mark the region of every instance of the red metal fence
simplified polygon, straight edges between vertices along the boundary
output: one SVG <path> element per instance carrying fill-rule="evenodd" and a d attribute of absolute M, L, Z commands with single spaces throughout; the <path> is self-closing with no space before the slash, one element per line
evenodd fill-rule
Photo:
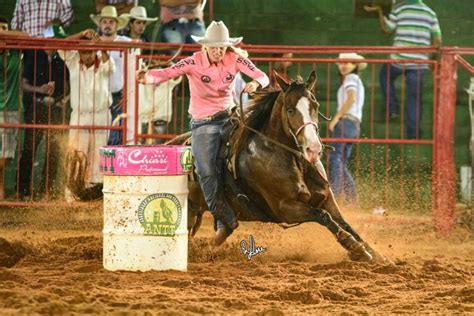
<path fill-rule="evenodd" d="M 335 53 L 354 52 L 364 55 L 369 66 L 362 76 L 366 90 L 365 106 L 361 139 L 332 139 L 326 126 L 322 128 L 323 140 L 330 143 L 351 141 L 355 146 L 351 166 L 357 182 L 363 208 L 383 207 L 409 213 L 413 208 L 432 210 L 434 222 L 440 232 L 448 233 L 454 225 L 454 215 L 456 180 L 453 153 L 453 136 L 456 93 L 456 62 L 462 64 L 472 73 L 473 69 L 460 55 L 474 55 L 474 49 L 442 48 L 440 61 L 415 61 L 415 63 L 429 63 L 433 69 L 428 76 L 429 80 L 424 92 L 427 96 L 424 103 L 423 126 L 431 126 L 413 140 L 406 137 L 403 110 L 406 106 L 402 100 L 401 118 L 393 122 L 385 111 L 388 103 L 380 97 L 380 88 L 376 80 L 379 65 L 396 62 L 386 58 L 387 54 L 399 52 L 436 53 L 435 47 L 413 48 L 375 47 L 333 47 L 244 45 L 253 61 L 261 68 L 269 72 L 274 68 L 276 63 L 291 62 L 290 75 L 294 78 L 298 75 L 306 77 L 312 69 L 316 69 L 318 74 L 317 97 L 324 113 L 329 116 L 335 113 L 338 82 Z M 23 120 L 17 123 L 1 122 L 0 128 L 17 130 L 19 142 L 13 162 L 9 162 L 3 172 L 6 179 L 15 168 L 14 181 L 0 205 L 52 205 L 64 201 L 64 179 L 59 182 L 59 189 L 53 197 L 47 180 L 42 194 L 34 199 L 35 181 L 38 177 L 38 160 L 35 156 L 43 155 L 43 168 L 49 169 L 51 132 L 61 130 L 63 141 L 68 138 L 65 131 L 78 130 L 90 131 L 103 130 L 120 130 L 130 144 L 155 143 L 160 140 L 171 138 L 188 130 L 187 107 L 189 95 L 185 78 L 174 87 L 168 86 L 159 91 L 156 87 L 146 91 L 133 81 L 133 71 L 139 67 L 141 59 L 148 60 L 149 56 L 135 55 L 130 59 L 129 51 L 133 48 L 149 49 L 152 44 L 155 51 L 163 51 L 177 48 L 161 43 L 147 44 L 107 43 L 93 44 L 75 41 L 44 39 L 0 38 L 0 49 L 17 50 L 23 51 L 27 49 L 42 50 L 46 49 L 77 50 L 81 51 L 90 49 L 115 51 L 121 53 L 124 59 L 123 77 L 124 87 L 123 103 L 129 105 L 123 108 L 124 118 L 121 126 L 113 127 L 109 116 L 106 124 L 70 124 L 66 121 L 27 124 Z M 22 196 L 19 185 L 21 147 L 25 132 L 29 129 L 45 131 L 43 154 L 36 154 L 34 147 L 30 181 L 33 187 L 30 196 Z M 198 48 L 192 45 L 184 45 L 182 54 L 189 54 Z M 144 116 L 144 99 L 147 93 L 151 107 Z M 274 57 L 275 53 L 293 53 L 293 58 Z M 404 84 L 397 84 L 398 95 L 405 96 Z M 59 164 L 64 164 L 65 155 L 63 147 Z M 167 55 L 151 57 L 155 59 L 167 60 Z M 404 83 L 405 77 L 403 73 L 399 82 Z M 161 130 L 157 130 L 157 124 L 161 120 Z M 64 171 L 62 166 L 52 166 Z M 20 90 L 24 82 L 19 82 Z"/>

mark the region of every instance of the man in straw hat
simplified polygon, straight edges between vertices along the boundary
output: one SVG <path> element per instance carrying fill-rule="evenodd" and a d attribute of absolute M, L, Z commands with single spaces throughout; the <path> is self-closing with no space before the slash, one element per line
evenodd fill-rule
<path fill-rule="evenodd" d="M 91 14 L 90 16 L 93 22 L 99 27 L 101 36 L 100 37 L 100 41 L 123 41 L 128 42 L 132 40 L 128 37 L 117 34 L 117 31 L 124 28 L 128 22 L 128 18 L 121 16 L 119 18 L 115 6 L 103 6 L 100 14 Z M 122 114 L 123 110 L 124 69 L 123 54 L 119 51 L 111 51 L 109 55 L 114 60 L 115 68 L 115 72 L 110 72 L 110 85 L 112 94 L 113 102 L 110 108 L 111 116 L 111 121 L 114 122 L 118 116 Z M 109 135 L 108 145 L 120 145 L 123 143 L 122 138 L 122 131 L 116 130 L 112 130 Z"/>
<path fill-rule="evenodd" d="M 128 27 L 123 34 L 136 41 L 147 42 L 149 40 L 145 37 L 144 33 L 147 26 L 157 21 L 159 18 L 148 18 L 146 8 L 142 6 L 136 6 L 131 9 L 129 13 L 122 14 L 121 17 L 128 19 Z"/>
<path fill-rule="evenodd" d="M 207 29 L 204 37 L 193 37 L 196 42 L 202 45 L 202 50 L 168 68 L 163 69 L 141 70 L 137 72 L 137 80 L 141 83 L 158 84 L 184 74 L 189 78 L 190 94 L 191 98 L 188 112 L 191 116 L 192 150 L 195 160 L 199 181 L 207 204 L 217 223 L 217 230 L 214 242 L 215 246 L 222 244 L 238 225 L 234 212 L 225 201 L 221 187 L 219 176 L 220 171 L 216 165 L 216 157 L 220 144 L 220 135 L 225 123 L 229 119 L 230 113 L 229 109 L 233 102 L 233 93 L 236 74 L 242 72 L 254 80 L 246 84 L 243 92 L 252 93 L 260 87 L 265 87 L 270 83 L 267 75 L 255 66 L 247 57 L 246 52 L 233 47 L 242 41 L 242 37 L 234 38 L 229 37 L 229 32 L 223 21 L 217 22 L 213 21 Z"/>
<path fill-rule="evenodd" d="M 367 63 L 357 61 L 365 59 L 362 56 L 355 53 L 340 53 L 338 59 L 342 60 L 337 63 L 341 80 L 341 84 L 337 93 L 337 112 L 329 124 L 329 129 L 333 134 L 333 138 L 359 138 L 360 134 L 360 126 L 362 119 L 362 113 L 365 95 L 365 89 L 359 76 L 359 72 L 367 67 Z M 355 182 L 348 168 L 348 161 L 350 157 L 352 149 L 352 143 L 339 142 L 331 144 L 335 149 L 330 155 L 330 183 L 336 197 L 344 197 L 349 204 L 357 205 L 358 201 Z"/>

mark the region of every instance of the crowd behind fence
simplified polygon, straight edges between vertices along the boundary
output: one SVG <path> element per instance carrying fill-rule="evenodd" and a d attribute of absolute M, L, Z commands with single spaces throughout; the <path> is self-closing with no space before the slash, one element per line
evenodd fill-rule
<path fill-rule="evenodd" d="M 107 144 L 111 131 L 118 131 L 125 135 L 122 144 L 135 145 L 159 144 L 188 130 L 189 119 L 187 112 L 189 97 L 186 77 L 156 86 L 143 86 L 134 81 L 135 71 L 151 58 L 167 65 L 197 50 L 194 45 L 184 45 L 182 55 L 171 61 L 167 55 L 145 56 L 137 52 L 136 48 L 146 48 L 146 44 L 94 44 L 72 41 L 30 39 L 30 41 L 2 39 L 0 49 L 20 52 L 24 56 L 19 68 L 18 82 L 12 83 L 10 78 L 4 78 L 5 84 L 15 84 L 19 96 L 16 111 L 17 120 L 9 118 L 5 109 L 4 118 L 0 125 L 5 131 L 10 131 L 13 137 L 2 139 L 2 147 L 14 146 L 9 156 L 3 151 L 5 166 L 3 173 L 5 194 L 0 203 L 4 205 L 19 205 L 33 203 L 54 203 L 59 200 L 75 200 L 67 194 L 66 186 L 77 176 L 77 165 L 87 166 L 86 185 L 91 187 L 102 182 L 98 171 L 98 148 Z M 318 75 L 316 95 L 322 113 L 329 117 L 335 113 L 339 79 L 336 65 L 338 53 L 355 51 L 363 55 L 368 66 L 361 76 L 366 92 L 360 139 L 333 138 L 326 124 L 320 122 L 321 138 L 326 143 L 350 142 L 354 144 L 353 158 L 350 163 L 361 197 L 361 207 L 370 209 L 380 207 L 405 211 L 412 209 L 431 210 L 435 167 L 441 162 L 434 161 L 437 143 L 439 64 L 435 61 L 410 61 L 417 63 L 429 63 L 432 69 L 423 92 L 423 106 L 417 114 L 421 133 L 412 138 L 406 135 L 404 72 L 395 87 L 400 95 L 400 117 L 390 117 L 387 109 L 388 103 L 381 95 L 377 75 L 379 67 L 396 61 L 379 56 L 405 48 L 379 47 L 247 46 L 251 59 L 272 76 L 273 70 L 285 65 L 284 70 L 289 78 L 306 77 L 314 68 Z M 123 92 L 123 114 L 118 120 L 112 121 L 109 109 L 111 101 L 109 78 L 114 66 L 102 67 L 96 64 L 88 75 L 79 60 L 72 61 L 67 57 L 91 49 L 118 53 L 124 56 L 123 80 L 126 88 Z M 40 66 L 56 67 L 56 78 L 45 78 L 46 82 L 38 82 Z M 25 97 L 25 84 L 44 88 Z M 47 61 L 58 57 L 58 63 L 40 64 L 45 52 Z M 433 48 L 410 48 L 416 51 L 432 52 Z M 52 81 L 56 94 L 47 92 Z M 71 112 L 71 102 L 80 106 Z M 92 100 L 92 103 L 82 103 L 80 98 Z M 327 167 L 329 154 L 322 158 Z M 59 55 L 48 53 L 59 49 Z M 156 50 L 161 51 L 160 44 L 156 43 Z M 70 75 L 79 75 L 75 80 Z M 81 75 L 88 76 L 85 82 Z M 78 73 L 71 72 L 74 67 Z"/>

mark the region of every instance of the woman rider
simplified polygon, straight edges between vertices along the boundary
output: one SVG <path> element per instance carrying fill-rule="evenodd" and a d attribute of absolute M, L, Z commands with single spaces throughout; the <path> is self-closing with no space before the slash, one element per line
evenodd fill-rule
<path fill-rule="evenodd" d="M 236 74 L 242 72 L 252 78 L 251 82 L 247 83 L 243 91 L 247 93 L 254 93 L 259 87 L 264 88 L 269 84 L 269 78 L 248 59 L 246 52 L 233 47 L 242 41 L 242 37 L 236 38 L 229 37 L 229 32 L 223 21 L 217 22 L 213 21 L 207 29 L 204 37 L 193 36 L 193 40 L 202 45 L 202 50 L 168 68 L 163 69 L 141 70 L 137 71 L 137 79 L 140 83 L 153 84 L 158 84 L 182 75 L 186 75 L 189 81 L 190 91 L 190 99 L 189 114 L 191 115 L 192 149 L 200 185 L 204 194 L 206 202 L 217 223 L 217 230 L 214 242 L 215 246 L 222 244 L 238 225 L 235 214 L 225 201 L 219 180 L 216 158 L 220 143 L 220 134 L 225 122 L 229 117 L 231 107 L 233 103 L 233 93 Z"/>

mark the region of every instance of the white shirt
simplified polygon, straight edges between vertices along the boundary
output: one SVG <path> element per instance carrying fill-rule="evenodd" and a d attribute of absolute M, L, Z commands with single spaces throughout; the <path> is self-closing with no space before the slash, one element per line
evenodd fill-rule
<path fill-rule="evenodd" d="M 99 62 L 97 67 L 94 65 L 88 68 L 83 64 L 80 63 L 80 56 L 78 51 L 58 51 L 59 55 L 65 62 L 69 70 L 70 76 L 70 85 L 71 107 L 73 112 L 82 113 L 89 113 L 107 110 L 112 103 L 112 99 L 109 87 L 109 75 L 114 72 L 114 62 L 111 58 L 106 62 Z M 84 122 L 80 121 L 81 125 L 93 124 L 98 125 L 107 125 L 107 122 Z M 78 122 L 71 122 L 71 124 L 78 125 Z"/>
<path fill-rule="evenodd" d="M 121 91 L 124 87 L 124 57 L 122 51 L 109 51 L 110 57 L 114 60 L 116 71 L 111 74 L 110 81 L 111 89 L 112 93 Z M 132 41 L 129 37 L 117 35 L 114 41 L 128 42 Z M 129 62 L 129 64 L 132 60 L 130 57 L 130 55 L 134 53 L 129 53 Z"/>
<path fill-rule="evenodd" d="M 345 114 L 349 114 L 353 116 L 362 121 L 362 113 L 364 102 L 365 94 L 365 90 L 361 80 L 358 75 L 352 73 L 347 75 L 338 90 L 337 95 L 337 99 L 338 103 L 337 112 L 341 109 L 347 98 L 347 91 L 354 90 L 355 99 L 353 103 Z"/>

